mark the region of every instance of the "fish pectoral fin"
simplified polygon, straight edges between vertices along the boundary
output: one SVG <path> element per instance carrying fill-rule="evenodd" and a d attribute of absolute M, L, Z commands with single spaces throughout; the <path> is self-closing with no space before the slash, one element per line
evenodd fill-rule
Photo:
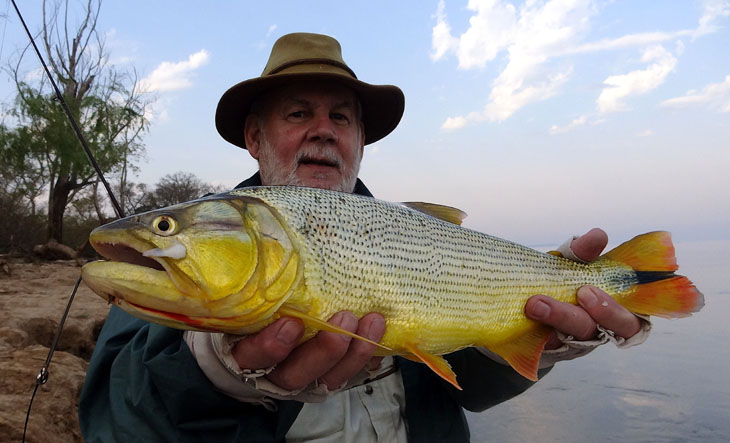
<path fill-rule="evenodd" d="M 368 343 L 390 352 L 393 350 L 388 347 L 334 325 L 322 320 L 290 307 L 285 306 L 281 306 L 277 312 L 279 315 L 292 317 L 300 319 L 307 326 L 316 329 L 334 333 L 342 334 Z"/>
<path fill-rule="evenodd" d="M 538 377 L 537 373 L 541 354 L 547 341 L 552 333 L 552 329 L 546 326 L 538 324 L 527 332 L 515 338 L 496 345 L 491 343 L 487 347 L 505 360 L 521 375 L 533 381 L 537 381 Z"/>
<path fill-rule="evenodd" d="M 407 343 L 404 348 L 412 354 L 404 357 L 414 361 L 419 361 L 425 364 L 438 375 L 451 384 L 458 390 L 462 390 L 456 379 L 456 375 L 451 368 L 448 362 L 441 356 L 430 354 L 421 350 L 418 346 L 412 343 Z"/>
<path fill-rule="evenodd" d="M 457 208 L 432 203 L 420 202 L 401 202 L 402 205 L 415 210 L 437 218 L 457 225 L 461 225 L 463 220 L 467 215 L 465 212 Z"/>

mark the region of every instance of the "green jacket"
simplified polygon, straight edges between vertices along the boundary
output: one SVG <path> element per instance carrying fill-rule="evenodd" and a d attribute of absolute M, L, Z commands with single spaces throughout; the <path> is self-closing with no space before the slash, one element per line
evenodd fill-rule
<path fill-rule="evenodd" d="M 282 441 L 302 408 L 301 402 L 276 400 L 277 410 L 273 412 L 256 405 L 239 402 L 217 391 L 200 369 L 183 339 L 181 331 L 139 320 L 113 306 L 100 335 L 88 369 L 79 404 L 79 417 L 84 438 L 88 442 L 143 441 L 197 442 L 201 441 L 266 442 Z M 458 391 L 438 377 L 424 365 L 398 357 L 406 398 L 406 419 L 409 442 L 443 441 L 456 442 L 469 442 L 469 429 L 463 410 L 481 411 L 517 395 L 533 384 L 508 367 L 493 361 L 475 349 L 469 348 L 446 356 L 457 376 L 463 391 Z M 257 174 L 238 186 L 253 186 L 261 183 Z M 358 180 L 355 192 L 371 196 L 366 187 Z"/>

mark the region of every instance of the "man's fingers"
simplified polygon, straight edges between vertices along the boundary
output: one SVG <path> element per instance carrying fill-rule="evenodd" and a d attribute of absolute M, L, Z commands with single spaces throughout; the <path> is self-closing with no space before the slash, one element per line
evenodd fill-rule
<path fill-rule="evenodd" d="M 268 368 L 278 363 L 287 357 L 292 350 L 296 347 L 305 329 L 299 320 L 283 316 L 257 333 L 246 337 L 234 345 L 232 352 L 233 357 L 241 368 L 254 370 Z"/>
<path fill-rule="evenodd" d="M 347 353 L 351 338 L 342 334 L 320 331 L 316 336 L 301 345 L 291 352 L 286 360 L 282 361 L 267 377 L 272 383 L 286 390 L 299 390 L 329 371 Z M 356 332 L 358 325 L 358 319 L 350 312 L 343 311 L 334 315 L 329 322 L 351 332 Z"/>
<path fill-rule="evenodd" d="M 376 349 L 374 345 L 361 340 L 353 339 L 344 357 L 329 371 L 320 377 L 320 381 L 326 384 L 329 389 L 337 389 L 345 382 L 362 370 L 364 366 L 379 365 L 380 357 L 375 361 L 370 361 Z M 379 343 L 385 331 L 385 322 L 382 316 L 374 313 L 370 313 L 363 317 L 359 322 L 356 333 L 361 336 Z"/>
<path fill-rule="evenodd" d="M 578 289 L 577 295 L 580 306 L 599 324 L 605 328 L 611 330 L 618 336 L 625 338 L 629 338 L 640 331 L 641 327 L 641 322 L 635 315 L 620 305 L 611 297 L 603 291 L 592 286 L 584 286 Z"/>
<path fill-rule="evenodd" d="M 583 341 L 593 339 L 597 334 L 596 323 L 586 311 L 582 308 L 568 303 L 564 303 L 543 295 L 537 295 L 530 298 L 525 307 L 525 313 L 527 317 L 552 327 L 561 332 Z"/>
<path fill-rule="evenodd" d="M 593 228 L 585 234 L 573 240 L 570 246 L 574 254 L 579 258 L 587 262 L 592 262 L 599 256 L 608 243 L 608 235 L 601 229 L 597 228 Z"/>

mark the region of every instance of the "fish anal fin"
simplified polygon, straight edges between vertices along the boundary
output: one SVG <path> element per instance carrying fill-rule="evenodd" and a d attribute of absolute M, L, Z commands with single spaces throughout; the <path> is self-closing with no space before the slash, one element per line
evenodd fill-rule
<path fill-rule="evenodd" d="M 300 319 L 307 326 L 316 329 L 344 335 L 369 343 L 387 351 L 392 352 L 392 349 L 388 347 L 334 325 L 293 308 L 286 306 L 281 306 L 277 312 L 280 316 L 287 316 Z"/>
<path fill-rule="evenodd" d="M 536 382 L 538 378 L 537 374 L 540 357 L 543 351 L 544 347 L 552 332 L 551 328 L 539 324 L 515 338 L 498 344 L 491 344 L 487 347 L 505 360 L 519 373 L 526 378 Z"/>
<path fill-rule="evenodd" d="M 443 357 L 436 355 L 430 354 L 421 350 L 418 346 L 412 343 L 405 344 L 405 349 L 409 351 L 411 355 L 406 357 L 414 361 L 419 361 L 425 364 L 442 378 L 454 386 L 457 390 L 462 390 L 456 379 L 456 376 L 449 364 Z"/>
<path fill-rule="evenodd" d="M 457 208 L 432 203 L 420 202 L 401 202 L 402 205 L 434 217 L 457 225 L 461 225 L 463 220 L 467 215 L 465 212 Z"/>

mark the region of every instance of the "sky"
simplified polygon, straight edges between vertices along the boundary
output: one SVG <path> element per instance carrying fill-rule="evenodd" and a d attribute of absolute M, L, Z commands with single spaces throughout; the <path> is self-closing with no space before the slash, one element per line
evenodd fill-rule
<path fill-rule="evenodd" d="M 206 182 L 231 187 L 251 175 L 258 168 L 246 151 L 225 142 L 214 129 L 215 107 L 223 92 L 240 81 L 260 75 L 276 38 L 293 31 L 330 34 L 341 42 L 344 60 L 366 83 L 398 85 L 404 92 L 407 106 L 401 123 L 391 135 L 366 147 L 360 177 L 378 198 L 394 201 L 425 201 L 458 207 L 467 213 L 466 227 L 529 245 L 556 245 L 597 225 L 607 231 L 613 244 L 647 231 L 669 230 L 677 241 L 730 239 L 730 0 L 558 0 L 542 1 L 452 0 L 263 2 L 107 1 L 101 7 L 99 30 L 104 32 L 109 65 L 121 70 L 135 69 L 143 84 L 157 98 L 150 112 L 151 126 L 143 140 L 147 151 L 135 181 L 154 184 L 161 176 L 179 171 L 192 172 Z M 27 43 L 13 8 L 6 4 L 0 63 L 5 67 Z M 18 2 L 27 23 L 33 32 L 41 29 L 40 5 Z M 13 84 L 5 71 L 0 76 L 0 100 L 8 104 L 13 98 Z M 27 57 L 27 76 L 38 75 L 38 61 Z"/>

